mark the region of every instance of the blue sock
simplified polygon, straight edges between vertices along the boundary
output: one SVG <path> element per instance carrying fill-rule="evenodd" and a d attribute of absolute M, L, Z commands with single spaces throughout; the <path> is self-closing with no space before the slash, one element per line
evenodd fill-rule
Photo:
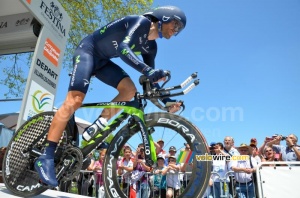
<path fill-rule="evenodd" d="M 44 153 L 43 158 L 47 158 L 47 159 L 51 158 L 53 159 L 54 157 L 56 148 L 58 143 L 47 140 L 46 143 L 46 147 Z"/>

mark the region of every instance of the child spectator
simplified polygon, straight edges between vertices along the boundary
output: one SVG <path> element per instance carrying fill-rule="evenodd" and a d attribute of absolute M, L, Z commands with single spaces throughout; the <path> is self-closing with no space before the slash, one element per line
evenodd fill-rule
<path fill-rule="evenodd" d="M 154 171 L 154 188 L 153 197 L 158 198 L 158 197 L 162 198 L 166 198 L 166 177 L 167 169 L 165 165 L 164 164 L 164 157 L 160 155 L 160 156 L 157 157 L 157 166 Z"/>
<path fill-rule="evenodd" d="M 169 153 L 164 156 L 162 155 L 159 156 L 163 156 L 165 159 L 165 164 L 167 167 L 168 163 L 168 157 L 170 156 L 174 156 L 175 155 L 177 151 L 175 146 L 170 146 L 169 151 Z"/>
<path fill-rule="evenodd" d="M 141 198 L 148 198 L 150 194 L 150 187 L 148 184 L 148 179 L 145 175 L 146 172 L 150 172 L 151 168 L 152 167 L 147 166 L 145 162 L 145 153 L 144 147 L 138 147 L 135 158 L 134 157 L 133 168 L 133 172 L 132 172 L 130 184 L 131 184 L 130 189 L 130 198 L 140 197 Z"/>
<path fill-rule="evenodd" d="M 100 190 L 100 191 L 104 189 L 100 189 L 103 185 L 102 170 L 104 160 L 106 152 L 107 149 L 102 149 L 101 151 L 100 149 L 99 155 L 99 159 L 96 161 L 94 165 L 93 170 L 95 172 L 96 180 L 96 197 L 98 197 L 99 192 L 99 188 Z"/>
<path fill-rule="evenodd" d="M 164 146 L 164 141 L 161 139 L 160 139 L 156 142 L 154 142 L 154 144 L 156 148 L 156 155 L 159 156 L 157 155 L 162 155 L 164 158 L 166 154 L 167 154 L 165 150 L 163 150 Z"/>
<path fill-rule="evenodd" d="M 168 161 L 169 163 L 167 168 L 166 169 L 167 173 L 168 171 L 167 178 L 167 198 L 174 198 L 179 196 L 179 192 L 181 185 L 179 177 L 179 171 L 181 170 L 181 166 L 180 165 L 176 165 L 176 157 L 174 156 L 169 156 Z"/>
<path fill-rule="evenodd" d="M 120 175 L 122 176 L 121 185 L 122 185 L 124 194 L 129 195 L 129 191 L 130 175 L 133 170 L 133 163 L 134 159 L 132 157 L 132 151 L 130 147 L 128 146 L 127 146 L 123 148 L 124 156 L 121 160 L 120 164 L 118 167 L 118 175 Z"/>

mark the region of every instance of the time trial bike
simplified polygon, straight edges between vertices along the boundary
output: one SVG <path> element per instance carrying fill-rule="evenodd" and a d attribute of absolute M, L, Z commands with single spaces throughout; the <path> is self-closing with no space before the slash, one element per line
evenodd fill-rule
<path fill-rule="evenodd" d="M 100 146 L 106 139 L 116 128 L 121 127 L 110 143 L 105 156 L 103 168 L 102 167 L 105 193 L 109 197 L 126 197 L 118 180 L 117 169 L 117 161 L 123 147 L 127 143 L 130 138 L 136 134 L 140 134 L 144 147 L 146 165 L 152 167 L 156 161 L 156 153 L 154 143 L 151 134 L 155 132 L 162 133 L 166 130 L 170 130 L 177 135 L 181 136 L 195 154 L 192 165 L 192 173 L 187 186 L 179 196 L 189 198 L 202 197 L 206 190 L 210 176 L 211 168 L 211 162 L 205 161 L 197 161 L 196 156 L 208 153 L 207 143 L 201 131 L 193 124 L 182 116 L 165 112 L 157 112 L 145 114 L 144 112 L 148 99 L 162 110 L 167 111 L 168 107 L 163 105 L 159 100 L 164 98 L 177 96 L 186 94 L 199 84 L 197 77 L 197 73 L 194 73 L 179 85 L 166 88 L 163 86 L 172 78 L 169 72 L 167 80 L 160 88 L 153 88 L 150 82 L 145 76 L 141 76 L 139 81 L 143 89 L 143 93 L 136 93 L 133 101 L 104 102 L 83 104 L 81 108 L 118 108 L 123 110 L 106 127 L 103 131 L 97 133 L 87 144 L 84 148 L 78 148 L 78 128 L 75 121 L 75 114 L 70 118 L 57 146 L 54 159 L 56 171 L 56 176 L 58 181 L 69 181 L 78 176 L 84 161 L 90 153 Z M 5 185 L 14 195 L 25 197 L 30 197 L 40 194 L 49 188 L 45 185 L 41 183 L 38 175 L 34 168 L 34 163 L 39 156 L 43 153 L 49 128 L 55 112 L 44 112 L 34 116 L 27 121 L 16 131 L 9 144 L 6 151 L 3 162 L 3 177 Z M 178 89 L 182 89 L 187 86 L 189 86 L 180 92 L 171 93 Z M 124 121 L 127 121 L 126 125 L 120 126 Z"/>

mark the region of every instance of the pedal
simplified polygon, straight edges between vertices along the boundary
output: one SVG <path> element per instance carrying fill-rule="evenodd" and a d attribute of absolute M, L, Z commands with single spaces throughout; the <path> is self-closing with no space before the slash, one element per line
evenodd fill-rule
<path fill-rule="evenodd" d="M 49 186 L 48 184 L 42 182 L 42 180 L 39 180 L 38 183 L 42 185 L 44 187 L 50 189 L 55 188 L 53 186 Z"/>

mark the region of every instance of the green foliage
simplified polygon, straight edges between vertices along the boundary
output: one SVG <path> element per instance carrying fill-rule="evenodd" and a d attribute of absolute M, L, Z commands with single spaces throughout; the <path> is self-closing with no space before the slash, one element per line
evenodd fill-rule
<path fill-rule="evenodd" d="M 4 74 L 5 78 L 0 80 L 0 84 L 3 84 L 8 90 L 8 92 L 4 94 L 5 98 L 10 98 L 10 96 L 21 97 L 23 94 L 24 89 L 27 79 L 24 74 L 25 69 L 22 67 L 24 63 L 24 58 L 22 61 L 20 58 L 21 54 L 14 54 L 16 55 L 11 55 L 3 57 L 3 59 L 7 62 L 11 62 L 11 65 L 5 65 L 2 70 L 3 74 Z"/>
<path fill-rule="evenodd" d="M 79 0 L 59 0 L 59 1 L 70 17 L 72 21 L 71 27 L 69 32 L 69 36 L 64 56 L 63 68 L 70 71 L 72 68 L 72 58 L 74 50 L 80 41 L 86 36 L 102 26 L 106 23 L 120 17 L 132 14 L 142 14 L 151 7 L 153 0 Z M 30 67 L 32 53 L 27 53 L 25 54 L 18 54 L 6 56 L 0 56 L 0 65 L 4 62 L 11 58 L 13 62 L 12 66 L 6 66 L 2 71 L 4 75 L 0 74 L 0 84 L 9 90 L 5 95 L 6 98 L 13 97 L 19 97 L 23 95 L 27 73 L 23 72 L 25 66 Z M 27 58 L 27 61 L 19 62 L 19 56 L 23 56 Z"/>

